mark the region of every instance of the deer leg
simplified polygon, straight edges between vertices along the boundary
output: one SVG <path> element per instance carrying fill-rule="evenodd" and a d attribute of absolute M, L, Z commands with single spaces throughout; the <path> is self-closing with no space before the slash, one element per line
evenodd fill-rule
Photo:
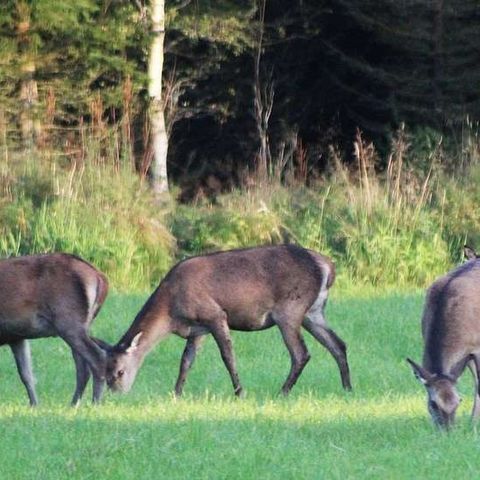
<path fill-rule="evenodd" d="M 106 352 L 91 339 L 85 330 L 85 328 L 81 322 L 74 322 L 73 319 L 69 326 L 70 328 L 60 331 L 59 334 L 77 355 L 81 357 L 91 371 L 93 378 L 93 402 L 98 403 L 101 398 L 105 382 L 106 358 Z M 72 328 L 73 325 L 78 325 L 78 328 Z"/>
<path fill-rule="evenodd" d="M 469 362 L 468 361 L 468 366 L 473 376 L 474 380 L 475 389 L 474 396 L 474 402 L 472 410 L 472 420 L 477 420 L 480 414 L 480 386 L 479 381 L 480 373 L 479 369 L 480 365 L 477 357 L 473 357 L 475 358 Z"/>
<path fill-rule="evenodd" d="M 300 327 L 289 322 L 287 318 L 281 319 L 274 316 L 274 319 L 280 329 L 282 336 L 291 358 L 291 368 L 288 376 L 282 387 L 281 391 L 284 395 L 288 395 L 310 358 L 310 355 L 300 332 Z"/>
<path fill-rule="evenodd" d="M 225 312 L 221 317 L 210 325 L 211 332 L 218 346 L 224 363 L 230 375 L 235 395 L 238 396 L 242 396 L 243 390 L 239 380 L 239 376 L 237 371 L 235 358 L 234 356 L 231 337 Z"/>
<path fill-rule="evenodd" d="M 27 391 L 31 406 L 34 406 L 38 404 L 35 388 L 35 379 L 33 374 L 30 347 L 28 340 L 22 340 L 10 344 L 10 347 L 14 356 L 19 375 Z"/>
<path fill-rule="evenodd" d="M 327 349 L 335 359 L 339 369 L 341 377 L 342 385 L 345 390 L 350 390 L 352 389 L 351 385 L 349 367 L 346 352 L 346 344 L 336 335 L 334 331 L 328 328 L 324 322 L 321 323 L 306 317 L 303 322 L 303 327 Z"/>
<path fill-rule="evenodd" d="M 86 335 L 83 339 L 83 344 L 81 349 L 77 351 L 84 359 L 91 371 L 93 379 L 93 392 L 92 399 L 93 403 L 99 403 L 102 396 L 105 384 L 106 360 L 106 353 L 94 342 Z"/>
<path fill-rule="evenodd" d="M 178 398 L 182 395 L 183 389 L 186 379 L 188 373 L 195 359 L 196 354 L 204 340 L 204 336 L 188 337 L 186 344 L 181 360 L 179 374 L 176 382 L 175 389 L 175 394 Z"/>
<path fill-rule="evenodd" d="M 82 397 L 87 384 L 90 377 L 90 371 L 88 365 L 82 357 L 72 348 L 72 355 L 75 363 L 76 369 L 76 389 L 73 396 L 71 403 L 72 406 L 77 406 L 79 403 Z"/>

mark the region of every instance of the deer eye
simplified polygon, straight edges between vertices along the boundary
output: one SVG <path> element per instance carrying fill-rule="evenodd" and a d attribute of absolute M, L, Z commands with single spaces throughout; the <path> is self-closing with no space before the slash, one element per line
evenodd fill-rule
<path fill-rule="evenodd" d="M 118 370 L 117 375 L 120 379 L 124 374 L 124 370 L 122 369 L 120 370 Z"/>

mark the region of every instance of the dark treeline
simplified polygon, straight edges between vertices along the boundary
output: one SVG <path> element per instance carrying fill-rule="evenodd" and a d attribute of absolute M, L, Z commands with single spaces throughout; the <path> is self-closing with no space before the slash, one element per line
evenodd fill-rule
<path fill-rule="evenodd" d="M 465 124 L 474 125 L 480 114 L 480 3 L 475 0 L 256 0 L 167 0 L 164 83 L 166 115 L 169 135 L 169 175 L 180 185 L 212 178 L 225 186 L 243 183 L 252 169 L 262 172 L 291 165 L 305 177 L 318 175 L 328 168 L 329 152 L 332 145 L 349 160 L 356 128 L 375 143 L 380 153 L 388 150 L 394 132 L 404 122 L 419 145 L 441 135 L 453 143 L 460 140 Z M 85 129 L 107 141 L 114 132 L 119 143 L 118 158 L 134 158 L 137 169 L 144 172 L 149 165 L 147 72 L 149 36 L 148 2 L 141 0 L 3 0 L 0 8 L 0 142 L 10 148 L 32 143 L 39 149 L 72 149 L 83 145 Z M 379 156 L 379 167 L 386 160 Z"/>

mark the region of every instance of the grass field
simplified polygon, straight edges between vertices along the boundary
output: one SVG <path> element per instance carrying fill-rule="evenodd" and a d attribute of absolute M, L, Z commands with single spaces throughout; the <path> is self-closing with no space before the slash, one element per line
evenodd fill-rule
<path fill-rule="evenodd" d="M 256 333 L 234 333 L 234 343 L 240 375 L 248 396 L 240 400 L 234 399 L 228 376 L 212 338 L 207 340 L 187 381 L 184 398 L 176 401 L 171 394 L 184 341 L 172 336 L 157 347 L 148 357 L 130 394 L 123 396 L 108 394 L 100 407 L 92 407 L 88 397 L 77 410 L 67 406 L 74 389 L 74 370 L 68 347 L 59 339 L 33 340 L 32 347 L 40 405 L 37 409 L 28 408 L 26 395 L 15 370 L 13 359 L 8 348 L 0 349 L 0 423 L 1 427 L 0 472 L 3 479 L 121 479 L 194 478 L 198 479 L 387 478 L 476 478 L 480 442 L 469 420 L 472 397 L 472 381 L 467 373 L 459 384 L 465 401 L 461 404 L 457 427 L 449 434 L 438 434 L 427 417 L 424 394 L 405 361 L 406 355 L 421 361 L 420 317 L 423 299 L 422 293 L 378 297 L 332 298 L 327 308 L 327 316 L 332 327 L 348 344 L 354 392 L 343 393 L 335 363 L 328 353 L 306 333 L 306 338 L 312 358 L 288 399 L 278 397 L 277 393 L 288 372 L 289 358 L 277 329 Z M 94 334 L 111 342 L 116 341 L 130 323 L 146 297 L 111 294 L 94 327 Z"/>

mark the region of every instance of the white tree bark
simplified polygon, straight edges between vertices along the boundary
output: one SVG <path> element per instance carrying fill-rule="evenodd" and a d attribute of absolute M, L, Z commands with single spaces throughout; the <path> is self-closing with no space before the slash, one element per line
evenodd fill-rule
<path fill-rule="evenodd" d="M 167 160 L 168 144 L 168 139 L 165 122 L 164 109 L 164 104 L 162 98 L 162 79 L 164 55 L 165 19 L 165 0 L 151 0 L 151 13 L 153 40 L 151 46 L 148 71 L 149 77 L 150 115 L 153 158 L 150 168 L 151 182 L 155 194 L 160 194 L 168 192 Z"/>

